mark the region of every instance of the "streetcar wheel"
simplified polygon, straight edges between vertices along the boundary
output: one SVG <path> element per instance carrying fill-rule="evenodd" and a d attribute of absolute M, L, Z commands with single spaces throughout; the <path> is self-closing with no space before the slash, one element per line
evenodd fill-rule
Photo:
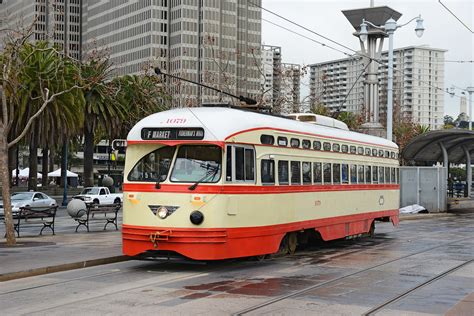
<path fill-rule="evenodd" d="M 293 232 L 288 234 L 288 254 L 294 254 L 296 250 L 297 246 L 297 233 L 295 232 Z"/>
<path fill-rule="evenodd" d="M 371 225 L 370 229 L 368 233 L 369 237 L 374 237 L 375 235 L 375 221 L 373 221 Z"/>

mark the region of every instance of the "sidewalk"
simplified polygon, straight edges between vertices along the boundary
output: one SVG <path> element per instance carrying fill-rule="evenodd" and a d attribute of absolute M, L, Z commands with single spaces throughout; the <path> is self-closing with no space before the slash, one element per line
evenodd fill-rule
<path fill-rule="evenodd" d="M 79 232 L 75 233 L 76 223 L 67 214 L 65 209 L 59 209 L 55 225 L 56 235 L 52 235 L 48 229 L 43 230 L 43 236 L 38 235 L 41 227 L 33 228 L 21 234 L 21 238 L 17 238 L 17 246 L 11 247 L 6 246 L 4 237 L 5 229 L 1 222 L 0 232 L 1 236 L 0 243 L 0 282 L 13 279 L 61 271 L 127 260 L 129 259 L 122 255 L 121 231 L 113 229 L 110 225 L 107 231 L 103 231 L 103 223 L 98 223 L 87 233 L 82 226 Z"/>
<path fill-rule="evenodd" d="M 109 227 L 107 231 L 102 231 L 103 223 L 93 227 L 89 233 L 82 229 L 78 233 L 74 232 L 76 224 L 67 214 L 65 208 L 59 208 L 56 223 L 56 235 L 52 235 L 46 229 L 43 236 L 38 236 L 40 228 L 22 233 L 22 237 L 17 238 L 17 247 L 5 247 L 5 238 L 0 239 L 0 282 L 8 280 L 55 272 L 81 268 L 97 265 L 128 260 L 128 257 L 122 255 L 121 242 L 121 232 Z M 432 213 L 430 214 L 415 214 L 401 215 L 399 220 L 414 220 L 438 217 L 456 216 L 450 213 Z M 4 236 L 5 230 L 2 222 L 0 229 L 0 236 Z M 121 222 L 121 211 L 119 221 L 119 229 Z"/>

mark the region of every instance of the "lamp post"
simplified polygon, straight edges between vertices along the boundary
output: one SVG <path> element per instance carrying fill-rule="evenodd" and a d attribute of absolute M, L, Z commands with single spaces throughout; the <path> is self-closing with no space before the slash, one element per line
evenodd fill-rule
<path fill-rule="evenodd" d="M 468 99 L 469 105 L 468 104 L 469 113 L 469 130 L 472 130 L 472 94 L 474 91 L 474 87 L 470 86 L 472 87 L 467 87 L 466 90 L 469 94 L 469 101 Z"/>
<path fill-rule="evenodd" d="M 396 21 L 392 17 L 386 21 L 384 26 L 378 26 L 364 19 L 360 27 L 359 37 L 361 41 L 366 42 L 368 35 L 368 25 L 379 29 L 383 29 L 388 35 L 389 39 L 388 62 L 387 87 L 387 107 L 386 111 L 387 123 L 387 139 L 392 141 L 393 110 L 393 35 L 395 30 L 406 25 L 416 19 L 417 23 L 415 30 L 417 36 L 420 37 L 422 36 L 424 31 L 423 25 L 423 21 L 421 15 L 412 19 L 406 23 L 399 26 Z"/>

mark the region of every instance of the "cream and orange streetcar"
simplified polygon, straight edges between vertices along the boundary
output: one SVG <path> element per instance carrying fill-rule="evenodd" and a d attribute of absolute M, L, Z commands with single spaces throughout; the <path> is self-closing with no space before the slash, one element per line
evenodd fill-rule
<path fill-rule="evenodd" d="M 173 252 L 196 260 L 211 260 L 262 255 L 280 252 L 293 252 L 297 244 L 316 234 L 325 241 L 359 236 L 373 233 L 375 220 L 390 221 L 398 225 L 399 194 L 398 163 L 398 148 L 393 142 L 380 138 L 349 131 L 344 123 L 327 117 L 313 116 L 313 124 L 266 114 L 226 107 L 200 107 L 175 109 L 154 114 L 141 120 L 129 133 L 124 175 L 123 253 L 132 256 L 140 255 L 153 256 L 165 252 Z"/>

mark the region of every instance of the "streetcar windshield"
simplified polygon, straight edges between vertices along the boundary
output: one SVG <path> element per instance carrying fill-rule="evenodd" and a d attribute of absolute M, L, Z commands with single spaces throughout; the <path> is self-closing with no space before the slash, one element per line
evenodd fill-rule
<path fill-rule="evenodd" d="M 220 180 L 221 174 L 221 159 L 222 152 L 220 147 L 211 145 L 200 145 L 196 146 L 186 145 L 179 148 L 173 170 L 172 170 L 170 178 L 171 182 L 187 182 L 214 183 Z"/>
<path fill-rule="evenodd" d="M 127 179 L 131 181 L 162 182 L 162 181 L 166 180 L 167 176 L 176 147 L 174 146 L 166 146 L 158 149 L 148 154 L 141 159 L 137 163 L 130 172 Z"/>

